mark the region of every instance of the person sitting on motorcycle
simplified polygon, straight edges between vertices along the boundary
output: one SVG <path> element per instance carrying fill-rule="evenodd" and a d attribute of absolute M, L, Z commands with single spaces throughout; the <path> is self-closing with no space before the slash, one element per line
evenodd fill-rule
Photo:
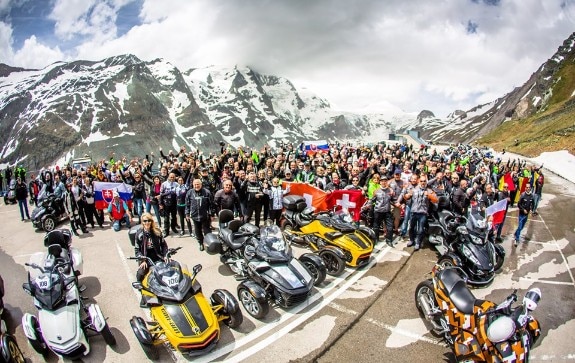
<path fill-rule="evenodd" d="M 118 193 L 115 189 L 113 192 L 113 200 L 109 204 L 107 210 L 109 214 L 109 218 L 112 223 L 113 228 L 116 232 L 120 230 L 122 221 L 124 222 L 129 229 L 132 218 L 130 211 L 126 202 L 120 199 Z"/>
<path fill-rule="evenodd" d="M 153 262 L 161 261 L 168 251 L 168 246 L 162 234 L 161 228 L 154 220 L 154 218 L 151 213 L 147 212 L 142 214 L 142 227 L 136 232 L 135 245 L 135 257 L 139 259 L 139 266 L 136 275 L 137 282 L 142 282 L 149 270 L 149 262 L 144 258 L 146 257 L 150 258 Z"/>
<path fill-rule="evenodd" d="M 53 192 L 55 199 L 55 203 L 56 215 L 60 215 L 65 212 L 64 205 L 64 198 L 67 191 L 66 192 L 66 187 L 64 183 L 60 181 L 60 176 L 56 174 L 54 177 Z"/>

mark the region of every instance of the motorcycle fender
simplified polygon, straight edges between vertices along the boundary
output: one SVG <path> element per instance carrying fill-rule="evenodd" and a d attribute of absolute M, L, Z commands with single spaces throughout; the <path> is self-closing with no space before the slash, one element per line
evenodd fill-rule
<path fill-rule="evenodd" d="M 505 257 L 506 253 L 504 247 L 499 244 L 494 244 L 495 250 L 497 255 L 502 256 L 500 257 Z"/>
<path fill-rule="evenodd" d="M 217 305 L 218 301 L 214 296 L 215 295 L 219 296 L 219 300 L 223 302 L 224 308 L 230 315 L 238 311 L 240 308 L 239 302 L 235 299 L 231 293 L 226 290 L 220 289 L 216 289 L 213 293 L 211 299 L 212 305 Z"/>
<path fill-rule="evenodd" d="M 260 285 L 255 282 L 251 280 L 245 280 L 238 285 L 238 289 L 243 286 L 248 289 L 253 296 L 255 296 L 258 301 L 267 301 L 267 296 L 265 291 Z"/>
<path fill-rule="evenodd" d="M 344 252 L 339 248 L 335 246 L 330 245 L 326 245 L 321 248 L 320 253 L 321 255 L 321 251 L 324 250 L 329 250 L 336 254 L 339 258 L 340 257 L 345 263 L 346 259 Z"/>
<path fill-rule="evenodd" d="M 37 324 L 37 320 L 35 316 L 29 313 L 25 313 L 22 318 L 22 325 L 25 336 L 30 340 L 39 340 L 39 337 L 37 337 L 35 328 L 33 327 Z"/>
<path fill-rule="evenodd" d="M 323 259 L 316 254 L 310 253 L 305 253 L 299 257 L 299 260 L 303 262 L 304 261 L 309 261 L 317 266 L 321 269 L 323 268 L 325 271 L 325 264 L 323 261 Z"/>
<path fill-rule="evenodd" d="M 96 304 L 91 304 L 93 305 L 88 306 L 88 313 L 90 317 L 92 324 L 97 332 L 101 332 L 105 326 L 106 325 L 106 321 L 104 316 L 101 311 L 100 307 Z"/>
<path fill-rule="evenodd" d="M 463 267 L 463 264 L 460 257 L 455 254 L 451 252 L 450 252 L 445 255 L 446 256 L 450 258 L 454 261 L 457 266 L 462 267 Z"/>
<path fill-rule="evenodd" d="M 366 226 L 359 226 L 357 231 L 363 234 L 374 244 L 376 243 L 377 237 L 374 231 L 370 228 Z"/>
<path fill-rule="evenodd" d="M 139 317 L 133 316 L 130 321 L 130 325 L 138 341 L 143 344 L 151 345 L 154 343 L 153 338 L 148 329 L 143 319 Z"/>

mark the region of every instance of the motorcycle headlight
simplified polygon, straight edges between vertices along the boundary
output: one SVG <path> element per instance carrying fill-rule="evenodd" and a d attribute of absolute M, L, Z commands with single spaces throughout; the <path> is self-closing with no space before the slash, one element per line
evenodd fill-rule
<path fill-rule="evenodd" d="M 468 246 L 462 245 L 462 252 L 465 257 L 473 262 L 474 264 L 479 265 L 480 263 L 481 262 L 477 259 L 469 248 Z"/>
<path fill-rule="evenodd" d="M 499 317 L 490 324 L 487 330 L 487 336 L 490 341 L 494 343 L 497 343 L 508 340 L 514 333 L 516 329 L 515 323 L 511 317 L 505 316 Z"/>

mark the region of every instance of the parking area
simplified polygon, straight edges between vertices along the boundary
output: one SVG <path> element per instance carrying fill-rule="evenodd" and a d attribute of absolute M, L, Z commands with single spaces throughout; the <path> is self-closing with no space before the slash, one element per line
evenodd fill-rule
<path fill-rule="evenodd" d="M 316 361 L 325 362 L 363 360 L 394 362 L 421 361 L 439 362 L 449 360 L 449 350 L 439 339 L 432 336 L 415 308 L 413 295 L 416 285 L 427 277 L 437 257 L 433 250 L 425 248 L 415 253 L 401 241 L 394 249 L 379 244 L 369 265 L 358 270 L 349 269 L 339 278 L 328 277 L 306 302 L 291 309 L 272 308 L 267 317 L 260 321 L 252 318 L 244 311 L 244 323 L 235 331 L 223 326 L 221 340 L 214 351 L 193 361 L 259 362 Z M 524 232 L 525 242 L 513 248 L 509 237 L 502 243 L 507 253 L 503 269 L 489 287 L 472 290 L 476 297 L 499 302 L 516 288 L 520 297 L 531 287 L 536 286 L 543 291 L 543 299 L 534 314 L 542 324 L 543 336 L 533 352 L 531 361 L 575 361 L 575 349 L 571 338 L 575 332 L 575 248 L 575 191 L 572 184 L 549 175 L 537 218 L 532 216 Z M 118 342 L 117 347 L 107 347 L 101 337 L 91 339 L 92 352 L 82 361 L 89 362 L 113 362 L 140 361 L 146 358 L 129 326 L 131 316 L 145 316 L 146 310 L 139 307 L 139 293 L 130 287 L 136 272 L 136 263 L 126 259 L 134 254 L 125 230 L 116 233 L 107 226 L 103 229 L 95 228 L 87 235 L 74 238 L 73 244 L 82 251 L 84 259 L 84 274 L 80 280 L 87 288 L 85 295 L 100 305 Z M 20 318 L 24 312 L 36 313 L 31 298 L 22 291 L 21 284 L 27 280 L 24 265 L 32 253 L 41 251 L 43 234 L 34 230 L 30 222 L 21 222 L 16 206 L 1 205 L 0 218 L 4 222 L 0 235 L 0 272 L 5 279 L 9 329 L 14 332 L 25 355 L 35 361 L 42 360 L 28 345 L 20 325 Z M 189 237 L 169 236 L 167 240 L 170 247 L 184 247 L 174 258 L 190 266 L 201 263 L 203 268 L 198 277 L 207 295 L 217 288 L 224 288 L 236 295 L 237 282 L 228 268 L 220 263 L 219 256 L 211 256 L 198 250 L 196 241 Z M 517 210 L 511 209 L 503 233 L 510 236 L 517 224 Z M 163 349 L 160 361 L 188 361 L 188 357 Z M 296 256 L 306 251 L 296 248 Z M 56 361 L 58 357 L 50 356 L 47 361 Z"/>

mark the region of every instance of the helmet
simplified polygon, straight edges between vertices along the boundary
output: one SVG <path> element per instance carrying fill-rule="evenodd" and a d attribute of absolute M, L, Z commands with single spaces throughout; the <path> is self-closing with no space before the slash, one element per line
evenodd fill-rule
<path fill-rule="evenodd" d="M 523 299 L 523 304 L 528 310 L 532 311 L 536 309 L 538 305 L 538 303 L 541 297 L 541 290 L 538 288 L 533 288 L 528 291 Z"/>
<path fill-rule="evenodd" d="M 490 324 L 487 330 L 487 336 L 490 341 L 494 343 L 498 343 L 506 340 L 510 338 L 514 333 L 516 328 L 515 323 L 513 319 L 504 315 L 499 317 Z"/>

